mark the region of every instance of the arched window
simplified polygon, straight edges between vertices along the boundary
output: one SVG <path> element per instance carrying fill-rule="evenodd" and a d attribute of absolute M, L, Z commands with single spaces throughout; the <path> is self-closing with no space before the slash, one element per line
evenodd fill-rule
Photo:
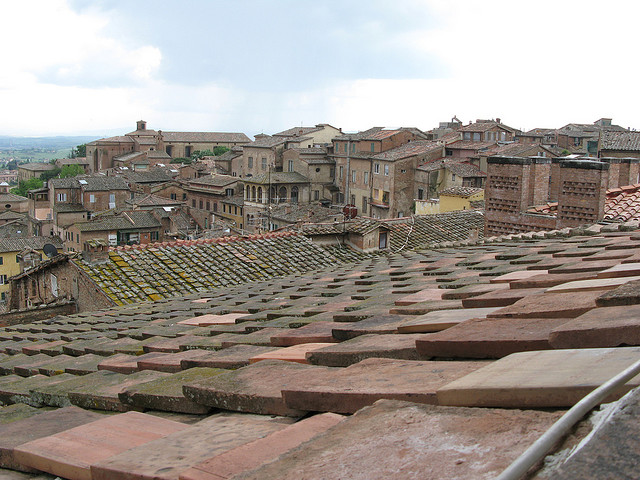
<path fill-rule="evenodd" d="M 252 186 L 251 193 L 251 201 L 255 202 L 256 200 L 256 187 L 254 186 Z"/>
<path fill-rule="evenodd" d="M 258 187 L 257 192 L 257 202 L 262 203 L 263 201 L 263 197 L 262 199 L 263 193 L 262 187 Z"/>
<path fill-rule="evenodd" d="M 291 190 L 291 203 L 298 203 L 298 198 L 299 190 L 297 186 L 293 186 Z"/>
<path fill-rule="evenodd" d="M 246 187 L 246 194 L 245 199 L 246 201 L 250 201 L 250 187 L 248 184 Z"/>
<path fill-rule="evenodd" d="M 280 186 L 278 197 L 278 203 L 287 201 L 287 191 L 286 187 L 282 186 L 281 188 Z"/>

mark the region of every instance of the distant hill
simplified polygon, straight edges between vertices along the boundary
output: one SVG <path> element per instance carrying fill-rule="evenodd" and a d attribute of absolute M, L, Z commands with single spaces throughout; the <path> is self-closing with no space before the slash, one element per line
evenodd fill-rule
<path fill-rule="evenodd" d="M 58 150 L 75 147 L 98 139 L 98 137 L 88 136 L 65 136 L 43 137 L 26 137 L 4 136 L 0 135 L 0 150 L 24 150 L 35 149 Z"/>

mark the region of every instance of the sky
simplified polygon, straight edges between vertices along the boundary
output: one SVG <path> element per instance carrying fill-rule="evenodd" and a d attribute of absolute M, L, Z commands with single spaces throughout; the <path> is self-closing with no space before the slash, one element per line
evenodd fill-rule
<path fill-rule="evenodd" d="M 148 128 L 167 131 L 217 131 L 272 134 L 295 126 L 327 123 L 351 133 L 375 126 L 433 128 L 455 116 L 465 123 L 481 118 L 500 118 L 509 126 L 526 130 L 537 127 L 556 128 L 571 122 L 589 123 L 606 116 L 623 127 L 640 128 L 640 98 L 637 87 L 640 70 L 637 53 L 640 4 L 637 0 L 454 0 L 9 0 L 0 0 L 0 16 L 5 20 L 0 30 L 0 135 L 36 136 L 79 135 L 112 136 L 135 130 L 135 121 L 146 120 Z"/>

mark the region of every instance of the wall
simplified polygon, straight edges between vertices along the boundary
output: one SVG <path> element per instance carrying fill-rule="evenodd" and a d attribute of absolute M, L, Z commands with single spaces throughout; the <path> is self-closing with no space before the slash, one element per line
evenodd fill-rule
<path fill-rule="evenodd" d="M 10 312 L 0 315 L 0 327 L 19 324 L 28 323 L 44 320 L 60 315 L 70 315 L 78 312 L 75 302 L 70 302 L 59 305 L 55 305 L 42 308 L 37 308 L 21 311 Z"/>

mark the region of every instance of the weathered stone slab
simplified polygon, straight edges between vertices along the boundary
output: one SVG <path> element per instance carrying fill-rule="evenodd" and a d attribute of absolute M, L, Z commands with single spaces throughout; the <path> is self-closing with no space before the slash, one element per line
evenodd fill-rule
<path fill-rule="evenodd" d="M 107 370 L 119 373 L 128 374 L 136 372 L 140 370 L 138 362 L 144 361 L 156 358 L 161 358 L 169 354 L 154 352 L 138 356 L 134 355 L 120 354 L 114 355 L 105 359 L 98 364 L 98 370 Z"/>
<path fill-rule="evenodd" d="M 541 274 L 530 277 L 526 279 L 517 280 L 510 283 L 510 287 L 513 289 L 547 288 L 573 281 L 586 280 L 596 278 L 596 272 L 584 272 L 582 273 L 568 273 L 564 274 L 552 273 Z"/>
<path fill-rule="evenodd" d="M 229 369 L 237 369 L 249 365 L 250 358 L 263 353 L 274 351 L 278 347 L 269 347 L 249 345 L 236 345 L 223 350 L 215 351 L 197 350 L 204 354 L 194 358 L 188 358 L 182 359 L 180 365 L 183 370 L 194 367 L 205 367 Z M 192 352 L 197 352 L 193 349 Z"/>
<path fill-rule="evenodd" d="M 628 367 L 640 358 L 640 347 L 556 350 L 517 353 L 510 355 L 453 382 L 439 389 L 437 393 L 439 403 L 443 405 L 520 408 L 564 408 L 572 406 L 590 392 Z M 640 376 L 636 376 L 620 390 L 607 398 L 605 402 L 615 400 L 632 388 L 640 385 Z"/>
<path fill-rule="evenodd" d="M 194 382 L 228 372 L 227 370 L 202 367 L 191 368 L 191 369 L 125 388 L 118 395 L 119 400 L 123 403 L 139 409 L 149 409 L 194 414 L 205 414 L 211 411 L 210 407 L 195 403 L 185 398 L 182 391 L 183 384 Z"/>
<path fill-rule="evenodd" d="M 439 301 L 428 301 L 414 304 L 409 306 L 399 307 L 395 307 L 388 310 L 388 313 L 402 315 L 422 315 L 432 311 L 454 309 L 458 309 L 463 308 L 463 302 L 459 300 L 443 300 Z"/>
<path fill-rule="evenodd" d="M 94 463 L 91 467 L 92 480 L 121 480 L 140 479 L 177 480 L 181 473 L 211 457 L 212 455 L 221 454 L 282 429 L 287 426 L 281 419 L 248 415 L 226 415 L 216 415 L 185 430 L 128 450 L 110 458 Z"/>
<path fill-rule="evenodd" d="M 640 281 L 633 281 L 602 294 L 596 301 L 597 306 L 608 306 L 631 305 L 640 303 Z"/>
<path fill-rule="evenodd" d="M 503 307 L 511 305 L 523 298 L 533 295 L 539 294 L 544 292 L 545 288 L 528 288 L 526 289 L 506 289 L 498 290 L 488 293 L 468 298 L 462 300 L 462 304 L 465 309 L 470 308 L 480 308 Z"/>
<path fill-rule="evenodd" d="M 207 314 L 186 319 L 178 322 L 181 325 L 201 326 L 218 325 L 223 325 L 236 324 L 237 319 L 247 315 L 246 313 L 228 313 L 219 315 Z"/>
<path fill-rule="evenodd" d="M 319 322 L 314 322 L 299 328 L 288 329 L 271 336 L 271 346 L 286 347 L 306 343 L 333 343 L 337 342 L 332 333 L 333 328 L 339 327 L 343 325 L 342 323 L 321 321 Z"/>
<path fill-rule="evenodd" d="M 180 346 L 181 351 L 193 349 L 214 350 L 220 350 L 222 347 L 222 342 L 226 340 L 232 341 L 242 335 L 230 333 L 222 333 L 209 337 L 201 337 L 186 339 L 184 339 Z"/>
<path fill-rule="evenodd" d="M 633 263 L 624 263 L 616 265 L 608 269 L 598 272 L 597 277 L 600 278 L 606 278 L 629 277 L 635 277 L 640 275 L 640 262 Z"/>
<path fill-rule="evenodd" d="M 402 315 L 375 315 L 375 316 L 356 322 L 344 324 L 339 324 L 333 330 L 333 336 L 338 340 L 342 341 L 351 339 L 361 335 L 370 334 L 385 334 L 396 333 L 398 326 L 403 322 L 417 317 Z"/>
<path fill-rule="evenodd" d="M 66 342 L 61 340 L 57 340 L 57 341 L 38 343 L 37 342 L 31 345 L 26 345 L 22 347 L 22 353 L 29 355 L 35 355 L 42 352 L 43 349 L 50 349 L 54 347 L 61 347 L 68 342 Z"/>
<path fill-rule="evenodd" d="M 101 410 L 122 412 L 132 409 L 129 405 L 123 404 L 118 397 L 119 393 L 129 388 L 170 375 L 166 373 L 153 371 L 143 371 L 128 375 L 124 375 L 118 383 L 110 385 L 92 385 L 88 383 L 82 386 L 79 386 L 68 392 L 69 401 L 73 404 L 83 408 Z"/>
<path fill-rule="evenodd" d="M 592 348 L 640 345 L 640 305 L 604 307 L 594 309 L 576 318 L 554 328 L 550 333 L 549 342 L 555 348 Z"/>
<path fill-rule="evenodd" d="M 539 275 L 548 273 L 544 270 L 518 270 L 494 277 L 490 279 L 490 283 L 509 283 L 513 281 L 519 281 L 533 277 Z"/>
<path fill-rule="evenodd" d="M 47 409 L 38 408 L 20 403 L 21 404 L 16 404 L 0 407 L 0 425 L 2 425 L 25 419 L 44 412 Z"/>
<path fill-rule="evenodd" d="M 104 342 L 96 342 L 94 343 L 88 342 L 84 349 L 85 353 L 90 353 L 103 356 L 110 356 L 116 353 L 116 351 L 121 350 L 125 347 L 139 346 L 139 354 L 143 353 L 142 349 L 144 344 L 140 341 L 127 337 L 123 337 L 115 340 L 111 340 Z"/>
<path fill-rule="evenodd" d="M 550 274 L 576 273 L 583 272 L 599 272 L 603 270 L 608 269 L 620 263 L 619 260 L 601 260 L 599 261 L 580 261 L 559 266 L 550 270 Z"/>
<path fill-rule="evenodd" d="M 27 378 L 17 377 L 20 380 L 14 380 L 15 376 L 11 375 L 3 378 L 6 382 L 0 382 L 0 402 L 5 404 L 20 403 L 24 403 L 36 407 L 42 406 L 39 402 L 31 396 L 31 390 L 40 387 L 47 385 L 51 385 L 76 377 L 69 374 L 62 374 L 54 377 L 50 377 L 42 375 L 35 375 Z"/>
<path fill-rule="evenodd" d="M 305 343 L 287 347 L 280 348 L 269 352 L 265 352 L 252 357 L 249 359 L 249 363 L 254 363 L 266 360 L 279 360 L 298 363 L 307 364 L 309 363 L 306 357 L 309 353 L 334 344 L 332 343 Z"/>
<path fill-rule="evenodd" d="M 186 480 L 227 479 L 243 472 L 248 471 L 274 460 L 283 454 L 322 433 L 341 422 L 345 417 L 331 413 L 324 413 L 307 418 L 264 437 L 237 447 L 208 459 L 183 472 L 180 476 L 180 480 Z"/>
<path fill-rule="evenodd" d="M 64 381 L 52 384 L 46 384 L 35 386 L 30 391 L 31 397 L 36 403 L 53 407 L 63 407 L 72 405 L 68 396 L 69 392 L 89 385 L 98 390 L 110 385 L 119 385 L 126 377 L 125 375 L 108 371 L 100 371 L 84 376 L 75 376 L 68 375 Z"/>
<path fill-rule="evenodd" d="M 335 426 L 330 430 L 282 456 L 277 460 L 252 471 L 237 475 L 233 480 L 266 479 L 298 480 L 303 471 L 305 478 L 321 479 L 342 478 L 356 480 L 390 479 L 397 480 L 487 480 L 494 479 L 530 445 L 552 425 L 560 414 L 534 411 L 451 408 L 381 399 L 373 406 L 364 409 Z"/>
<path fill-rule="evenodd" d="M 326 368 L 276 360 L 266 360 L 209 379 L 183 385 L 183 392 L 188 399 L 201 404 L 228 410 L 269 415 L 301 416 L 303 412 L 286 407 L 282 399 L 281 390 L 294 385 L 298 386 L 315 381 L 322 380 L 334 371 Z"/>
<path fill-rule="evenodd" d="M 640 276 L 636 276 L 634 277 L 620 277 L 600 278 L 570 282 L 555 286 L 548 289 L 547 292 L 567 292 L 596 291 L 603 292 L 607 290 L 611 290 L 630 281 L 640 280 Z"/>
<path fill-rule="evenodd" d="M 467 298 L 473 297 L 499 290 L 508 289 L 510 285 L 505 283 L 497 284 L 483 284 L 469 285 L 467 286 L 449 290 L 445 290 L 442 296 L 443 300 L 461 300 Z"/>
<path fill-rule="evenodd" d="M 459 358 L 500 358 L 520 351 L 548 350 L 552 348 L 549 342 L 549 336 L 552 329 L 571 319 L 543 318 L 536 319 L 524 318 L 490 318 L 488 319 L 471 319 L 443 331 L 426 335 L 416 341 L 416 347 L 420 357 Z"/>
<path fill-rule="evenodd" d="M 101 419 L 103 415 L 98 413 L 87 411 L 77 407 L 72 406 L 64 408 L 48 411 L 12 422 L 0 425 L 0 467 L 24 471 L 37 471 L 23 466 L 14 458 L 14 448 L 28 442 L 55 434 L 68 429 Z"/>
<path fill-rule="evenodd" d="M 422 336 L 418 334 L 392 334 L 378 335 L 374 334 L 359 336 L 350 340 L 323 348 L 309 353 L 307 357 L 310 364 L 337 367 L 344 367 L 361 361 L 368 358 L 390 358 L 408 360 L 416 360 L 420 359 L 416 350 L 415 341 Z"/>
<path fill-rule="evenodd" d="M 9 375 L 15 373 L 15 369 L 16 365 L 35 364 L 40 360 L 45 361 L 52 361 L 53 357 L 50 357 L 44 354 L 39 354 L 34 356 L 30 356 L 25 354 L 20 353 L 20 354 L 6 356 L 0 363 L 0 373 L 3 375 Z"/>
<path fill-rule="evenodd" d="M 394 302 L 396 306 L 403 306 L 414 305 L 412 304 L 428 301 L 437 301 L 442 299 L 443 290 L 438 288 L 427 288 L 429 289 L 424 289 L 418 292 L 404 297 Z"/>
<path fill-rule="evenodd" d="M 488 317 L 499 318 L 509 317 L 514 318 L 574 318 L 596 307 L 595 301 L 602 293 L 602 291 L 579 291 L 581 292 L 561 293 L 544 293 L 525 297 L 511 305 L 496 311 L 488 315 Z"/>
<path fill-rule="evenodd" d="M 222 339 L 221 344 L 222 348 L 227 348 L 236 345 L 244 344 L 248 345 L 271 346 L 271 337 L 281 332 L 283 330 L 279 328 L 265 328 L 252 333 L 233 335 L 233 338 Z"/>
<path fill-rule="evenodd" d="M 436 393 L 437 389 L 486 365 L 486 362 L 476 361 L 461 362 L 447 361 L 418 361 L 371 358 L 335 372 L 326 383 L 316 383 L 296 388 L 288 387 L 282 390 L 283 399 L 288 407 L 299 410 L 350 414 L 383 398 L 433 404 L 437 403 Z"/>
<path fill-rule="evenodd" d="M 107 459 L 132 448 L 173 433 L 192 428 L 184 424 L 136 412 L 129 412 L 123 414 L 110 416 L 20 445 L 14 449 L 14 458 L 22 465 L 73 480 L 92 480 L 91 465 Z"/>
<path fill-rule="evenodd" d="M 68 343 L 62 346 L 63 352 L 68 355 L 75 356 L 80 356 L 90 352 L 86 352 L 88 347 L 93 347 L 103 343 L 107 343 L 113 341 L 112 339 L 99 338 L 97 339 L 75 340 Z"/>
<path fill-rule="evenodd" d="M 195 349 L 197 350 L 187 350 L 176 353 L 168 354 L 161 356 L 138 360 L 138 368 L 141 370 L 152 370 L 170 373 L 175 373 L 184 370 L 182 363 L 185 360 L 196 360 L 209 357 L 213 352 L 206 350 Z"/>
<path fill-rule="evenodd" d="M 62 355 L 52 358 L 51 362 L 40 366 L 38 370 L 40 374 L 51 376 L 66 373 L 77 375 L 84 375 L 98 371 L 98 364 L 104 360 L 104 357 L 91 354 L 86 354 L 79 357 L 68 357 L 68 359 L 63 359 L 67 355 Z"/>
<path fill-rule="evenodd" d="M 22 363 L 16 364 L 15 365 L 13 370 L 15 374 L 20 375 L 25 377 L 37 374 L 39 373 L 39 368 L 43 365 L 51 363 L 54 358 L 56 358 L 63 361 L 75 358 L 66 355 L 55 357 L 53 357 L 43 354 L 34 354 L 36 355 L 28 356 L 27 360 Z"/>
<path fill-rule="evenodd" d="M 163 338 L 157 337 L 154 341 L 146 343 L 143 347 L 143 351 L 146 353 L 158 352 L 165 353 L 175 353 L 180 351 L 181 346 L 187 341 L 200 338 L 198 336 L 188 335 L 183 336 L 178 336 L 171 338 Z"/>
<path fill-rule="evenodd" d="M 491 307 L 489 308 L 474 308 L 453 310 L 435 311 L 403 322 L 397 326 L 397 332 L 402 334 L 409 333 L 422 333 L 437 332 L 454 326 L 473 318 L 484 318 L 489 314 L 499 309 L 501 307 Z"/>

